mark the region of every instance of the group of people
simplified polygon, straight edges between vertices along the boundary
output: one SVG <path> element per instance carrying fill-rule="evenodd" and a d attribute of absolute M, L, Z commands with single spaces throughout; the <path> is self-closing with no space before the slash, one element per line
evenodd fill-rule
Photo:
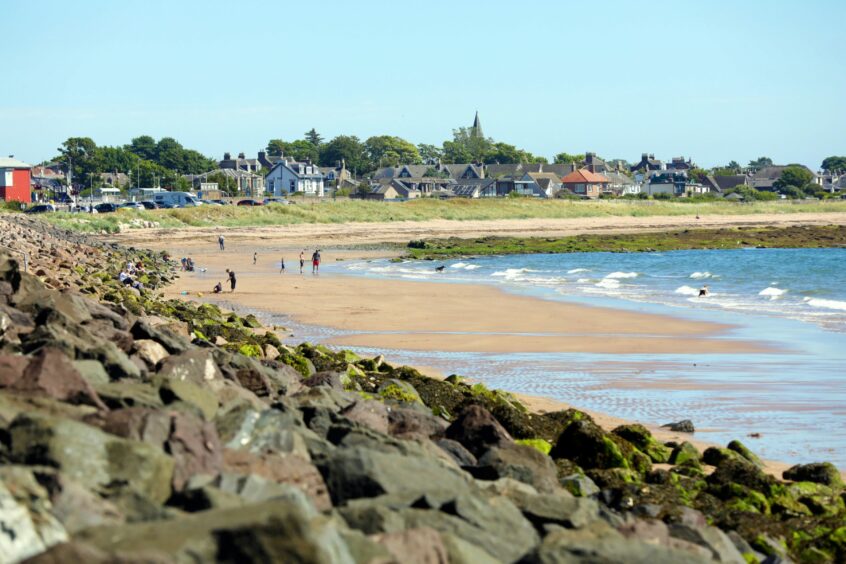
<path fill-rule="evenodd" d="M 181 260 L 181 267 L 183 271 L 189 271 L 193 272 L 195 270 L 195 266 L 193 260 L 189 257 L 183 257 Z"/>
<path fill-rule="evenodd" d="M 137 279 L 136 274 L 143 274 L 144 270 L 143 263 L 141 262 L 134 263 L 128 260 L 127 264 L 118 276 L 118 280 L 123 284 L 141 290 L 145 286 Z"/>
<path fill-rule="evenodd" d="M 213 288 L 213 293 L 221 293 L 223 290 L 224 283 L 228 282 L 231 293 L 235 290 L 237 282 L 235 272 L 227 268 L 225 271 L 227 275 L 227 280 L 223 282 L 217 282 Z M 312 274 L 319 274 L 319 269 L 321 261 L 321 249 L 315 249 L 311 256 Z M 307 255 L 305 248 L 300 252 L 299 259 L 299 266 L 300 274 L 302 274 L 305 268 Z M 182 258 L 182 269 L 188 271 L 194 271 L 194 264 L 191 258 Z M 225 250 L 225 237 L 221 233 L 218 237 L 218 244 L 220 252 Z M 285 264 L 284 257 L 280 257 L 280 274 L 284 274 L 286 268 Z M 253 253 L 252 261 L 253 265 L 257 264 L 258 256 L 257 251 Z"/>

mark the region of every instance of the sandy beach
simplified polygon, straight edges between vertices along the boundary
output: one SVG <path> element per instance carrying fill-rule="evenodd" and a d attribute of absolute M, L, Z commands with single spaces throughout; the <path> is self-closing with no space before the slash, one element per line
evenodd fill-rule
<path fill-rule="evenodd" d="M 727 338 L 732 326 L 659 315 L 550 301 L 508 293 L 490 286 L 428 282 L 363 279 L 324 272 L 314 277 L 308 259 L 313 248 L 321 248 L 324 267 L 341 261 L 391 256 L 392 250 L 378 247 L 381 242 L 404 242 L 412 238 L 487 235 L 562 235 L 595 231 L 610 232 L 643 231 L 684 227 L 691 222 L 686 218 L 654 217 L 569 220 L 545 220 L 474 222 L 443 221 L 408 224 L 302 225 L 282 228 L 167 230 L 132 231 L 114 237 L 122 243 L 168 250 L 173 257 L 190 256 L 204 272 L 186 273 L 165 293 L 171 297 L 208 300 L 234 307 L 281 315 L 297 323 L 332 328 L 342 333 L 326 341 L 332 345 L 420 351 L 507 353 L 583 352 L 615 355 L 635 353 L 748 354 L 771 350 L 766 343 Z M 846 222 L 844 215 L 811 214 L 801 216 L 709 217 L 699 226 L 828 224 Z M 567 408 L 567 404 L 553 399 L 520 395 L 534 411 L 549 411 Z M 226 267 L 237 272 L 237 291 L 214 295 L 210 291 L 215 282 L 224 280 Z M 690 436 L 647 425 L 660 440 L 691 440 Z M 606 429 L 629 421 L 589 410 Z M 768 471 L 778 476 L 789 464 L 768 462 Z M 298 255 L 306 248 L 305 273 L 299 275 Z M 226 251 L 218 251 L 216 239 L 219 232 L 226 236 Z M 286 273 L 279 274 L 279 258 L 285 257 Z M 709 446 L 708 442 L 692 440 L 701 449 Z M 423 368 L 426 373 L 438 377 L 436 371 Z M 253 266 L 253 252 L 259 253 Z"/>

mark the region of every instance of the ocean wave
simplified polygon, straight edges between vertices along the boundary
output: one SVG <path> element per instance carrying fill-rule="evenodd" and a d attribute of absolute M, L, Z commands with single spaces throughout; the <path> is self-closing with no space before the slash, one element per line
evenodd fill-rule
<path fill-rule="evenodd" d="M 673 291 L 677 294 L 692 296 L 699 296 L 699 289 L 695 288 L 685 285 L 684 285 Z"/>
<path fill-rule="evenodd" d="M 606 277 L 594 285 L 601 288 L 611 289 L 615 289 L 620 288 L 621 284 L 618 279 L 612 278 L 608 278 Z"/>
<path fill-rule="evenodd" d="M 760 296 L 768 297 L 772 300 L 775 300 L 779 298 L 788 291 L 787 290 L 774 287 L 771 286 L 762 290 L 757 294 Z"/>
<path fill-rule="evenodd" d="M 704 272 L 696 272 L 692 273 L 689 277 L 692 279 L 703 279 L 712 277 L 712 273 L 706 271 Z"/>
<path fill-rule="evenodd" d="M 635 278 L 640 275 L 636 272 L 621 272 L 613 272 L 605 276 L 605 279 L 624 279 Z"/>
<path fill-rule="evenodd" d="M 594 280 L 589 278 L 581 278 L 577 280 L 578 285 L 579 284 L 588 284 L 594 282 Z"/>
<path fill-rule="evenodd" d="M 503 271 L 498 271 L 491 274 L 492 277 L 501 277 L 507 280 L 514 280 L 518 278 L 522 275 L 528 273 L 533 273 L 539 271 L 525 268 L 510 268 Z"/>
<path fill-rule="evenodd" d="M 450 266 L 450 268 L 468 270 L 474 270 L 480 268 L 478 265 L 471 264 L 460 262 L 454 264 Z"/>
<path fill-rule="evenodd" d="M 846 302 L 842 301 L 817 298 L 810 298 L 806 297 L 803 301 L 809 306 L 819 308 L 846 311 Z"/>
<path fill-rule="evenodd" d="M 584 272 L 589 272 L 590 270 L 591 269 L 581 268 L 577 268 L 566 271 L 568 274 L 572 274 Z"/>

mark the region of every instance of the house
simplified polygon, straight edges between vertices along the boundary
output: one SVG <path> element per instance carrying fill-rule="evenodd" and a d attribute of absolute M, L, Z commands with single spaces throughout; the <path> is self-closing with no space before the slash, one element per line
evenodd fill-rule
<path fill-rule="evenodd" d="M 48 192 L 55 194 L 68 194 L 68 188 L 65 183 L 66 179 L 66 175 L 62 169 L 65 166 L 61 163 L 50 163 L 52 164 L 34 166 L 31 170 L 31 188 L 35 195 L 35 199 L 39 200 L 43 199 L 43 196 L 39 197 L 38 194 L 44 194 Z"/>
<path fill-rule="evenodd" d="M 620 172 L 608 172 L 603 174 L 609 180 L 608 189 L 609 192 L 617 195 L 628 195 L 640 193 L 640 185 L 627 175 Z"/>
<path fill-rule="evenodd" d="M 450 189 L 453 195 L 457 197 L 472 198 L 482 198 L 497 197 L 496 183 L 496 179 L 465 179 L 463 180 L 456 180 L 454 185 L 452 185 Z"/>
<path fill-rule="evenodd" d="M 561 188 L 561 176 L 551 172 L 527 172 L 520 180 L 528 183 L 524 186 L 521 186 L 521 190 L 525 190 L 528 194 L 539 197 L 548 198 L 553 197 Z"/>
<path fill-rule="evenodd" d="M 783 172 L 787 167 L 793 165 L 775 165 L 761 168 L 754 172 L 749 178 L 746 183 L 758 190 L 765 191 L 776 191 L 774 184 L 781 176 Z M 815 183 L 819 183 L 819 176 L 808 168 L 801 165 L 796 165 L 805 169 L 813 175 Z"/>
<path fill-rule="evenodd" d="M 357 196 L 366 199 L 386 201 L 400 201 L 418 198 L 422 195 L 419 191 L 409 189 L 401 182 L 395 179 L 385 180 L 377 182 L 371 184 L 371 192 Z"/>
<path fill-rule="evenodd" d="M 243 152 L 239 153 L 237 158 L 232 158 L 230 153 L 226 152 L 224 155 L 223 160 L 219 161 L 218 165 L 220 169 L 241 170 L 254 173 L 259 171 L 262 167 L 262 165 L 258 159 L 247 159 Z"/>
<path fill-rule="evenodd" d="M 655 159 L 654 155 L 652 154 L 643 153 L 640 161 L 630 167 L 630 172 L 638 172 L 645 173 L 651 171 L 662 170 L 666 168 L 662 161 Z"/>
<path fill-rule="evenodd" d="M 609 179 L 603 175 L 594 173 L 584 168 L 568 173 L 561 180 L 562 187 L 577 195 L 593 199 L 598 198 L 601 193 L 607 190 L 609 183 Z"/>
<path fill-rule="evenodd" d="M 724 192 L 729 189 L 734 188 L 740 185 L 747 185 L 749 177 L 744 174 L 739 174 L 735 175 L 714 175 L 713 178 L 718 187 L 720 192 Z"/>
<path fill-rule="evenodd" d="M 602 159 L 596 156 L 596 154 L 592 152 L 586 152 L 585 157 L 581 164 L 583 168 L 586 168 L 592 172 L 604 174 L 610 170 L 606 162 Z"/>
<path fill-rule="evenodd" d="M 11 157 L 0 157 L 0 201 L 15 201 L 28 204 L 32 201 L 31 190 L 31 166 L 10 156 Z"/>
<path fill-rule="evenodd" d="M 683 157 L 673 157 L 670 163 L 667 163 L 666 168 L 668 170 L 690 170 L 696 167 L 696 163 L 695 165 L 689 157 L 686 161 Z"/>
<path fill-rule="evenodd" d="M 645 183 L 645 193 L 651 196 L 657 194 L 670 194 L 676 196 L 681 196 L 707 193 L 708 189 L 705 185 L 694 182 L 690 179 L 686 171 L 682 170 L 667 170 L 663 171 L 653 171 L 650 175 L 647 183 Z"/>
<path fill-rule="evenodd" d="M 330 186 L 337 186 L 348 181 L 354 181 L 351 173 L 345 168 L 345 162 L 343 160 L 333 167 L 319 167 L 319 171 L 323 175 L 325 187 Z"/>
<path fill-rule="evenodd" d="M 102 184 L 106 185 L 108 187 L 119 187 L 127 185 L 129 182 L 129 176 L 124 173 L 116 172 L 118 173 L 100 173 L 99 178 Z"/>
<path fill-rule="evenodd" d="M 428 195 L 449 191 L 456 181 L 450 178 L 423 176 L 425 177 L 406 177 L 390 179 L 402 185 L 408 190 Z"/>
<path fill-rule="evenodd" d="M 233 169 L 225 169 L 221 168 L 197 175 L 184 175 L 183 178 L 190 182 L 194 190 L 198 190 L 202 189 L 204 184 L 216 183 L 220 176 L 225 177 L 228 185 L 234 184 L 237 188 L 238 193 L 242 194 L 249 197 L 257 197 L 262 195 L 265 190 L 265 179 L 260 175 L 245 170 Z"/>
<path fill-rule="evenodd" d="M 324 178 L 318 167 L 309 161 L 303 162 L 298 162 L 285 158 L 274 165 L 265 177 L 266 190 L 274 196 L 279 197 L 295 193 L 301 193 L 307 196 L 323 198 L 324 194 Z"/>

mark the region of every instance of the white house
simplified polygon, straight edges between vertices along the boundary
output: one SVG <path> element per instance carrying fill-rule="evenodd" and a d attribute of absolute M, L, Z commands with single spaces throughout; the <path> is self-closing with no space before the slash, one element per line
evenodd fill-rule
<path fill-rule="evenodd" d="M 265 178 L 266 191 L 276 197 L 280 197 L 297 192 L 303 193 L 308 196 L 324 197 L 324 177 L 318 166 L 307 162 L 297 162 L 287 159 L 283 159 L 274 165 Z"/>

